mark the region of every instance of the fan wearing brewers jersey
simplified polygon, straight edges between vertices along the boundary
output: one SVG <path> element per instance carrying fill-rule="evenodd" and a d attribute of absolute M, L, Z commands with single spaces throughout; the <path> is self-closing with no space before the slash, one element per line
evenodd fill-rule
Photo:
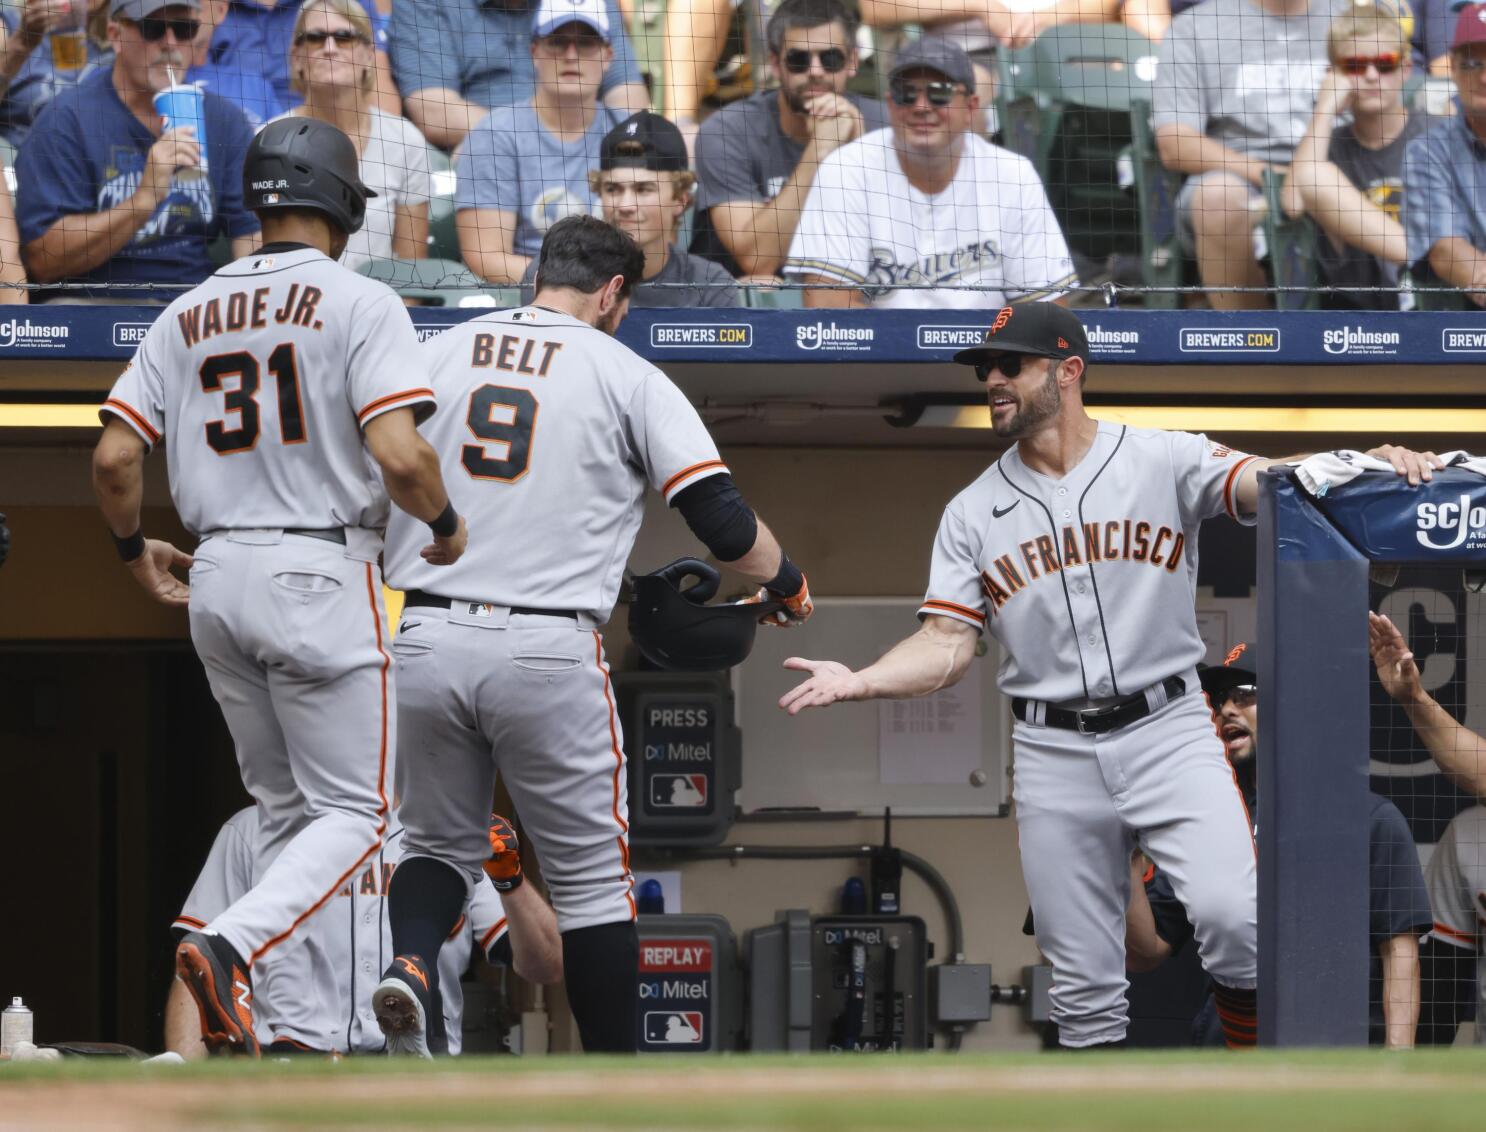
<path fill-rule="evenodd" d="M 263 810 L 264 842 L 256 885 L 177 948 L 177 971 L 197 1002 L 204 1041 L 212 1052 L 259 1052 L 251 1012 L 251 970 L 277 947 L 286 946 L 381 846 L 388 823 L 396 713 L 378 559 L 390 501 L 434 533 L 420 553 L 443 567 L 460 559 L 468 536 L 446 493 L 436 454 L 417 433 L 415 419 L 435 405 L 406 308 L 392 290 L 333 262 L 364 219 L 366 196 L 354 146 L 340 129 L 312 118 L 272 122 L 251 142 L 244 167 L 244 195 L 263 223 L 265 244 L 175 300 L 155 321 L 100 411 L 105 427 L 92 459 L 95 491 L 121 557 L 142 587 L 163 604 L 189 609 L 192 640 L 235 743 L 244 786 Z M 200 539 L 193 557 L 140 531 L 144 455 L 164 441 L 174 504 L 185 527 Z M 171 571 L 190 566 L 189 586 Z"/>
<path fill-rule="evenodd" d="M 1254 1040 L 1256 965 L 1255 850 L 1245 810 L 1198 684 L 1196 665 L 1205 652 L 1194 612 L 1197 536 L 1201 521 L 1220 514 L 1253 523 L 1261 471 L 1277 463 L 1230 449 L 1201 435 L 1115 425 L 1090 418 L 1081 399 L 1090 350 L 1078 317 L 1054 303 L 1034 302 L 1000 310 L 982 344 L 955 355 L 986 382 L 993 434 L 1015 444 L 945 508 L 936 539 L 919 631 L 859 672 L 833 661 L 789 658 L 785 665 L 810 675 L 780 700 L 791 714 L 841 701 L 926 695 L 957 682 L 971 665 L 979 634 L 988 627 L 1004 650 L 998 686 L 1013 699 L 1015 768 L 1014 788 L 1021 860 L 1041 949 L 1054 967 L 1050 1016 L 1065 1047 L 1122 1044 L 1127 1026 L 1124 933 L 1131 849 L 1137 842 L 1167 875 L 1193 923 L 1199 950 L 1236 1043 Z M 1375 450 L 1413 484 L 1430 478 L 1439 458 L 1387 446 Z"/>
<path fill-rule="evenodd" d="M 983 308 L 1059 294 L 1078 283 L 1068 248 L 1032 162 L 977 137 L 972 128 L 980 105 L 973 66 L 962 48 L 942 38 L 926 37 L 900 51 L 888 78 L 890 129 L 878 130 L 835 150 L 820 163 L 795 231 L 782 274 L 806 285 L 805 304 L 810 307 Z"/>
<path fill-rule="evenodd" d="M 369 1008 L 367 992 L 392 957 L 386 894 L 403 850 L 403 831 L 394 814 L 383 848 L 343 887 L 315 920 L 304 945 L 280 955 L 276 952 L 260 965 L 255 993 L 254 1026 L 265 1052 L 381 1053 L 386 1042 Z M 516 836 L 505 819 L 492 815 L 492 859 L 486 872 L 499 868 L 505 875 L 506 891 L 499 895 L 493 883 L 477 884 L 450 940 L 440 953 L 442 1000 L 433 1022 L 447 1038 L 435 1046 L 435 1052 L 461 1053 L 463 1004 L 460 979 L 475 948 L 491 962 L 507 965 L 528 982 L 555 983 L 562 977 L 560 944 L 552 911 L 534 887 L 523 882 Z M 260 810 L 249 805 L 224 823 L 172 928 L 179 935 L 201 928 L 249 888 L 262 845 Z M 172 985 L 166 1011 L 166 1047 L 191 1058 L 201 1049 L 189 996 L 178 979 Z"/>
<path fill-rule="evenodd" d="M 643 278 L 644 255 L 631 237 L 594 217 L 574 216 L 555 223 L 541 244 L 534 304 L 463 322 L 424 344 L 421 359 L 443 407 L 423 429 L 439 453 L 456 506 L 471 513 L 481 537 L 460 569 L 449 572 L 424 568 L 416 523 L 390 522 L 386 558 L 389 583 L 407 594 L 395 647 L 399 668 L 398 780 L 407 845 L 390 891 L 395 960 L 373 997 L 392 1050 L 425 1055 L 428 991 L 437 984 L 437 956 L 487 855 L 484 806 L 498 769 L 542 866 L 562 935 L 566 988 L 585 1051 L 633 1051 L 637 1045 L 636 994 L 638 947 L 629 860 L 625 757 L 599 630 L 611 613 L 642 516 L 647 487 L 659 490 L 718 561 L 755 582 L 784 608 L 765 616 L 794 624 L 812 612 L 807 581 L 741 496 L 696 411 L 669 378 L 611 337 L 626 314 L 630 289 Z"/>

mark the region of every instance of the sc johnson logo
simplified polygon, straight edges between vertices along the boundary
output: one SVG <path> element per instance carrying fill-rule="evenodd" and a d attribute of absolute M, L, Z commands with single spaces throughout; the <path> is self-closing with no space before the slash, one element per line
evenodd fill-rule
<path fill-rule="evenodd" d="M 1470 493 L 1462 493 L 1456 501 L 1443 503 L 1422 503 L 1416 507 L 1416 538 L 1421 545 L 1431 550 L 1486 549 L 1486 504 L 1473 503 Z"/>
<path fill-rule="evenodd" d="M 71 328 L 65 325 L 51 325 L 34 322 L 28 318 L 18 319 L 8 319 L 0 323 L 0 348 L 22 347 L 27 348 L 61 349 L 65 347 Z"/>
<path fill-rule="evenodd" d="M 1322 343 L 1324 352 L 1335 355 L 1396 355 L 1401 341 L 1400 332 L 1370 330 L 1360 326 L 1324 330 Z"/>
<path fill-rule="evenodd" d="M 1271 353 L 1280 351 L 1281 331 L 1275 328 L 1234 329 L 1217 328 L 1182 328 L 1179 347 L 1182 352 L 1210 353 Z"/>
<path fill-rule="evenodd" d="M 842 326 L 835 323 L 813 323 L 796 327 L 796 346 L 802 350 L 813 351 L 820 349 L 843 351 L 864 351 L 872 349 L 875 333 L 874 329 L 865 327 Z"/>
<path fill-rule="evenodd" d="M 1122 355 L 1129 355 L 1137 353 L 1140 345 L 1140 335 L 1138 330 L 1110 330 L 1096 324 L 1086 328 L 1086 334 L 1091 353 Z"/>
<path fill-rule="evenodd" d="M 149 323 L 134 323 L 114 323 L 112 329 L 112 339 L 114 347 L 136 347 L 143 341 L 150 327 Z"/>
<path fill-rule="evenodd" d="M 988 326 L 954 325 L 918 325 L 917 330 L 917 347 L 922 350 L 932 350 L 961 349 L 979 345 L 983 342 Z"/>
<path fill-rule="evenodd" d="M 746 348 L 752 346 L 752 325 L 747 323 L 707 324 L 686 323 L 682 324 L 653 324 L 651 328 L 651 346 L 657 348 Z"/>
<path fill-rule="evenodd" d="M 1470 328 L 1447 328 L 1442 331 L 1442 351 L 1447 352 L 1461 352 L 1476 353 L 1486 351 L 1486 330 Z"/>

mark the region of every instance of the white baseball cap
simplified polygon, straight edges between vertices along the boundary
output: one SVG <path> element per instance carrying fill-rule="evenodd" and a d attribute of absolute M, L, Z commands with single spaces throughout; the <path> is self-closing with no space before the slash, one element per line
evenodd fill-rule
<path fill-rule="evenodd" d="M 607 42 L 610 38 L 608 14 L 604 0 L 541 0 L 534 19 L 532 30 L 532 39 L 546 38 L 563 25 L 574 22 L 583 24 L 593 29 Z"/>

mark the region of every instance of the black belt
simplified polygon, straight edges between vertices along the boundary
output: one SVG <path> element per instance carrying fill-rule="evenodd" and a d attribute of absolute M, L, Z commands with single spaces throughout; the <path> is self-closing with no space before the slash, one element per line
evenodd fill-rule
<path fill-rule="evenodd" d="M 311 529 L 288 528 L 284 529 L 284 535 L 294 535 L 313 538 L 345 546 L 347 542 L 344 528 L 338 527 L 337 528 Z"/>
<path fill-rule="evenodd" d="M 490 604 L 466 599 L 454 599 L 432 594 L 416 589 L 410 589 L 404 593 L 404 608 L 417 607 L 429 607 L 451 609 L 467 606 Z M 563 617 L 576 620 L 580 617 L 577 611 L 545 609 L 511 606 L 508 611 L 513 614 Z"/>
<path fill-rule="evenodd" d="M 1151 714 L 1152 710 L 1143 691 L 1102 708 L 1079 711 L 1047 706 L 1043 722 L 1044 726 L 1077 731 L 1084 734 L 1103 734 L 1128 725 Z M 1172 676 L 1163 681 L 1160 686 L 1164 689 L 1168 703 L 1185 694 L 1186 684 L 1180 676 Z M 1027 722 L 1029 700 L 1018 697 L 1012 700 L 1012 711 L 1016 720 Z"/>

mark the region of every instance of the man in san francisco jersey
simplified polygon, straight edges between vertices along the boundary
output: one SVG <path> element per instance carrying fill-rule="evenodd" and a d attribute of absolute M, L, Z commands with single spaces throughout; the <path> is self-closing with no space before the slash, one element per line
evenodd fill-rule
<path fill-rule="evenodd" d="M 1230 450 L 1200 435 L 1124 427 L 1089 418 L 1081 398 L 1089 346 L 1075 315 L 1049 303 L 1029 303 L 1000 310 L 983 344 L 955 355 L 987 382 L 993 431 L 1015 445 L 947 506 L 938 531 L 919 631 L 860 672 L 833 662 L 790 658 L 785 665 L 811 674 L 780 701 L 791 713 L 840 701 L 928 694 L 958 681 L 971 663 L 978 633 L 988 625 L 1004 650 L 998 685 L 1013 698 L 1016 806 L 1020 854 L 1041 948 L 1053 965 L 1052 1017 L 1064 1047 L 1122 1043 L 1127 1025 L 1124 931 L 1131 849 L 1135 843 L 1166 873 L 1190 917 L 1230 1045 L 1255 1042 L 1256 929 L 1255 860 L 1249 822 L 1199 686 L 1195 666 L 1205 653 L 1194 616 L 1197 536 L 1201 521 L 1221 513 L 1252 523 L 1258 500 L 1258 473 L 1278 462 Z M 1417 484 L 1439 459 L 1388 446 L 1373 451 Z"/>
<path fill-rule="evenodd" d="M 423 344 L 423 362 L 442 407 L 422 430 L 441 455 L 452 498 L 479 532 L 464 560 L 447 570 L 432 570 L 419 558 L 417 524 L 397 515 L 389 525 L 386 561 L 389 584 L 406 592 L 405 613 L 394 646 L 399 665 L 399 785 L 407 845 L 389 897 L 396 959 L 373 998 L 392 1050 L 424 1054 L 428 988 L 437 985 L 437 955 L 487 854 L 484 811 L 498 769 L 541 862 L 562 935 L 566 986 L 585 1051 L 635 1050 L 638 945 L 628 855 L 625 757 L 598 628 L 608 619 L 642 516 L 647 485 L 661 491 L 715 557 L 783 602 L 786 621 L 802 621 L 812 612 L 807 582 L 741 497 L 695 409 L 664 375 L 611 337 L 627 310 L 630 288 L 643 278 L 643 256 L 633 239 L 593 217 L 574 216 L 553 225 L 541 247 L 534 305 L 475 318 Z"/>
<path fill-rule="evenodd" d="M 430 564 L 457 562 L 467 535 L 446 494 L 435 453 L 417 433 L 415 417 L 434 407 L 407 309 L 390 289 L 341 268 L 335 260 L 363 220 L 368 192 L 359 180 L 356 149 L 341 131 L 316 119 L 294 118 L 271 124 L 255 138 L 245 162 L 245 195 L 262 220 L 265 244 L 173 302 L 151 328 L 100 412 L 106 425 L 93 459 L 95 490 L 122 557 L 145 590 L 167 605 L 189 606 L 192 638 L 236 744 L 244 785 L 264 811 L 263 870 L 253 888 L 177 948 L 177 970 L 199 1007 L 204 1041 L 211 1051 L 258 1052 L 251 1015 L 251 967 L 300 929 L 377 851 L 386 832 L 396 715 L 377 561 L 391 501 L 435 531 L 422 553 Z M 193 557 L 140 531 L 144 454 L 164 441 L 174 504 L 185 527 L 201 539 Z M 190 566 L 190 588 L 170 571 Z"/>

